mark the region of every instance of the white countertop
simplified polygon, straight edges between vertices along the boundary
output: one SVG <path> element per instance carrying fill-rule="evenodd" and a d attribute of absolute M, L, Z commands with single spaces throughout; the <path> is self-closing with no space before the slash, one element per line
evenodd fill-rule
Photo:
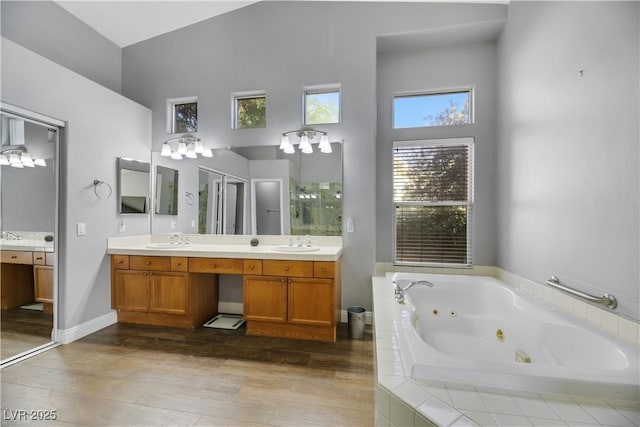
<path fill-rule="evenodd" d="M 190 242 L 187 246 L 178 245 L 159 248 L 154 246 L 169 242 L 169 235 L 146 235 L 142 236 L 116 237 L 108 239 L 107 253 L 111 255 L 175 256 L 186 257 L 205 257 L 259 259 L 323 261 L 336 261 L 340 256 L 343 250 L 341 237 L 311 237 L 312 246 L 317 249 L 305 252 L 298 252 L 295 247 L 292 251 L 287 251 L 288 240 L 289 236 L 227 236 L 205 235 L 188 235 Z M 249 244 L 250 240 L 255 237 L 259 239 L 260 244 L 254 247 Z"/>
<path fill-rule="evenodd" d="M 44 252 L 54 252 L 54 245 L 53 241 L 49 242 L 45 241 L 45 236 L 53 236 L 53 233 L 44 231 L 42 232 L 9 231 L 9 232 L 21 238 L 19 240 L 3 238 L 0 238 L 0 250 L 9 251 Z"/>

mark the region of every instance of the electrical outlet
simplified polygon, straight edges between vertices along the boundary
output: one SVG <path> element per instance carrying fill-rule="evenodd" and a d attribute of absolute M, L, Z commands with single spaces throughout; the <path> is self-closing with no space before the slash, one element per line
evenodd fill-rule
<path fill-rule="evenodd" d="M 354 220 L 351 218 L 347 218 L 346 221 L 346 230 L 348 233 L 352 233 L 355 231 L 355 227 Z"/>
<path fill-rule="evenodd" d="M 119 222 L 119 232 L 121 232 L 121 233 L 126 231 L 126 223 L 124 218 L 121 218 Z"/>
<path fill-rule="evenodd" d="M 192 229 L 196 229 L 196 220 L 191 220 L 191 227 Z"/>
<path fill-rule="evenodd" d="M 177 222 L 174 220 L 172 220 L 171 223 L 171 229 L 176 229 L 177 225 Z"/>

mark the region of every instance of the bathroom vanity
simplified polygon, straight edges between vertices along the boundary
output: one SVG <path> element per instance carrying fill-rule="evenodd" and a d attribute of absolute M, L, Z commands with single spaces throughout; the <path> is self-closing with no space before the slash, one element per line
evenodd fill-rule
<path fill-rule="evenodd" d="M 332 245 L 318 246 L 308 251 L 278 245 L 284 241 L 283 236 L 268 236 L 258 248 L 249 246 L 247 236 L 216 236 L 198 239 L 187 246 L 172 246 L 166 243 L 151 241 L 151 236 L 135 238 L 109 238 L 112 275 L 112 308 L 118 311 L 118 322 L 191 328 L 198 327 L 218 313 L 219 276 L 225 274 L 241 275 L 243 279 L 243 316 L 247 323 L 247 334 L 327 341 L 335 341 L 337 324 L 341 302 L 340 256 L 342 249 L 340 238 L 322 238 Z"/>
<path fill-rule="evenodd" d="M 0 246 L 0 253 L 2 265 L 0 283 L 0 309 L 5 310 L 14 309 L 26 304 L 42 301 L 44 313 L 53 313 L 53 270 L 54 260 L 53 245 L 45 242 L 34 243 L 28 240 L 18 240 L 9 242 L 3 242 Z"/>

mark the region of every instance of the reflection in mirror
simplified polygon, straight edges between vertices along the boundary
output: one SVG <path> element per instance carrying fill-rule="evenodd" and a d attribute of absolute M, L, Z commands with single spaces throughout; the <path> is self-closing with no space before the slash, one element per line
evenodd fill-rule
<path fill-rule="evenodd" d="M 200 234 L 245 234 L 245 225 L 246 195 L 245 180 L 200 166 L 199 171 L 199 214 L 199 226 L 198 230 Z"/>
<path fill-rule="evenodd" d="M 170 221 L 165 217 L 154 215 L 151 220 L 153 233 L 176 232 L 210 234 L 241 234 L 256 233 L 256 223 L 262 221 L 254 201 L 253 181 L 280 181 L 280 203 L 276 202 L 277 207 L 263 208 L 270 210 L 268 222 L 272 221 L 279 226 L 268 227 L 270 231 L 257 230 L 258 234 L 269 233 L 288 235 L 342 235 L 342 145 L 331 142 L 332 153 L 321 153 L 303 154 L 298 151 L 293 154 L 286 154 L 276 146 L 240 147 L 213 150 L 212 158 L 200 157 L 196 159 L 169 160 L 156 153 L 152 153 L 153 165 L 168 165 L 180 172 L 180 194 L 194 193 L 199 195 L 192 204 L 179 199 L 180 213 Z"/>
<path fill-rule="evenodd" d="M 283 222 L 284 216 L 282 206 L 282 180 L 272 179 L 252 179 L 252 228 L 255 235 L 281 235 L 284 227 Z"/>
<path fill-rule="evenodd" d="M 161 215 L 178 215 L 178 172 L 177 170 L 158 165 L 156 168 L 156 180 L 155 184 L 156 188 L 155 197 L 155 213 Z"/>
<path fill-rule="evenodd" d="M 56 146 L 58 142 L 58 128 L 7 112 L 4 103 L 0 126 L 2 140 L 0 162 L 0 223 L 1 227 L 0 250 L 3 256 L 0 270 L 1 346 L 1 359 L 3 364 L 20 354 L 51 342 L 54 327 L 55 275 L 56 270 L 55 247 L 57 193 L 56 170 Z"/>
<path fill-rule="evenodd" d="M 118 158 L 119 180 L 119 213 L 124 214 L 145 214 L 149 212 L 150 167 L 149 163 L 134 160 L 125 158 Z"/>

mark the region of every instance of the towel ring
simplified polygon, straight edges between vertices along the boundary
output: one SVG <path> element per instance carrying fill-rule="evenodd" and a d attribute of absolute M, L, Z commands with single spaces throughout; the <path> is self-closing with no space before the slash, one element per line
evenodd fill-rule
<path fill-rule="evenodd" d="M 93 183 L 94 187 L 94 192 L 97 197 L 102 200 L 106 200 L 110 198 L 112 194 L 112 187 L 107 183 L 103 181 L 98 179 L 94 179 Z M 100 187 L 106 190 L 99 190 Z"/>

